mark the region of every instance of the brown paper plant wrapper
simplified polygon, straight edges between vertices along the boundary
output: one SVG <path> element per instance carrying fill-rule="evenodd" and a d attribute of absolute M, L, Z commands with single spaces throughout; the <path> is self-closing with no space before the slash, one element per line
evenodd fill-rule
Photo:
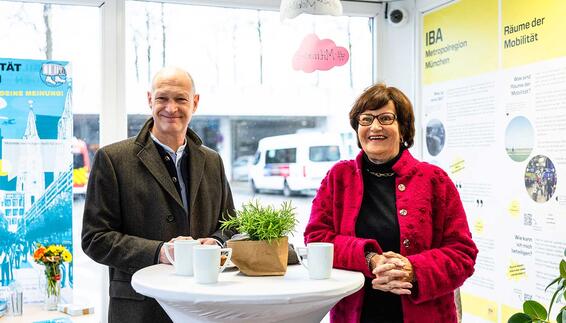
<path fill-rule="evenodd" d="M 222 255 L 221 254 L 220 265 L 221 266 L 223 266 L 226 261 L 227 257 L 228 256 Z"/>
<path fill-rule="evenodd" d="M 285 275 L 287 269 L 288 253 L 288 237 L 284 237 L 269 241 L 264 240 L 257 241 L 247 240 L 240 240 L 236 241 L 230 240 L 227 241 L 227 246 L 232 249 L 232 256 L 231 260 L 239 269 L 244 274 L 250 276 L 280 276 Z"/>

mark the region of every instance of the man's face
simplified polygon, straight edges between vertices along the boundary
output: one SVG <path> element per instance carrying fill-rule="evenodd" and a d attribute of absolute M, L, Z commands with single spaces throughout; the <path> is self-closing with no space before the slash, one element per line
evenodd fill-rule
<path fill-rule="evenodd" d="M 188 125 L 191 120 L 193 114 L 197 108 L 200 97 L 196 94 L 192 93 L 192 85 L 190 80 L 186 74 L 181 72 L 171 72 L 156 76 L 154 80 L 151 92 L 148 92 L 148 102 L 151 109 L 154 122 L 154 126 L 152 130 L 153 134 L 159 139 L 167 137 L 173 137 L 184 136 L 187 130 Z"/>

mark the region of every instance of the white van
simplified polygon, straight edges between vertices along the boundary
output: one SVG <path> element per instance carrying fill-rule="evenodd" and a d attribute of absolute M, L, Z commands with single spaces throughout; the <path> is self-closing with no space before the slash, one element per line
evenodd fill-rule
<path fill-rule="evenodd" d="M 274 190 L 282 192 L 286 196 L 299 193 L 313 193 L 319 188 L 321 181 L 331 167 L 338 161 L 346 158 L 340 134 L 313 132 L 267 137 L 259 140 L 257 152 L 250 168 L 249 180 L 252 192 L 256 193 L 261 190 Z"/>

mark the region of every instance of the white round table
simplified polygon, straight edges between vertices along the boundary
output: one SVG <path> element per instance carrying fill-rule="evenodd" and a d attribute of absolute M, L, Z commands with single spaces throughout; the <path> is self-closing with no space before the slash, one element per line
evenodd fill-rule
<path fill-rule="evenodd" d="M 159 264 L 141 269 L 133 275 L 131 284 L 137 292 L 156 299 L 174 322 L 306 322 L 320 322 L 329 310 L 341 299 L 361 289 L 365 280 L 361 273 L 335 269 L 332 270 L 331 278 L 324 280 L 310 280 L 306 269 L 299 265 L 289 266 L 285 276 L 251 277 L 243 275 L 236 269 L 229 269 L 220 274 L 218 283 L 206 285 L 195 283 L 192 277 L 175 275 L 173 266 Z"/>

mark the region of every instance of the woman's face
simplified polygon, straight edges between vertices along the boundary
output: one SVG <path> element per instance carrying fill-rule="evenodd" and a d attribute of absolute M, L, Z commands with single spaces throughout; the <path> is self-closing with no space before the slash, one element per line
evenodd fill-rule
<path fill-rule="evenodd" d="M 377 118 L 374 118 L 373 122 L 369 126 L 364 126 L 358 123 L 358 138 L 361 144 L 363 150 L 371 161 L 378 164 L 387 162 L 397 156 L 399 152 L 401 139 L 398 122 L 396 119 L 391 125 L 381 125 Z M 396 111 L 393 101 L 389 101 L 386 105 L 376 110 L 366 110 L 360 115 L 369 114 L 376 116 L 385 113 L 392 113 L 396 115 Z"/>

